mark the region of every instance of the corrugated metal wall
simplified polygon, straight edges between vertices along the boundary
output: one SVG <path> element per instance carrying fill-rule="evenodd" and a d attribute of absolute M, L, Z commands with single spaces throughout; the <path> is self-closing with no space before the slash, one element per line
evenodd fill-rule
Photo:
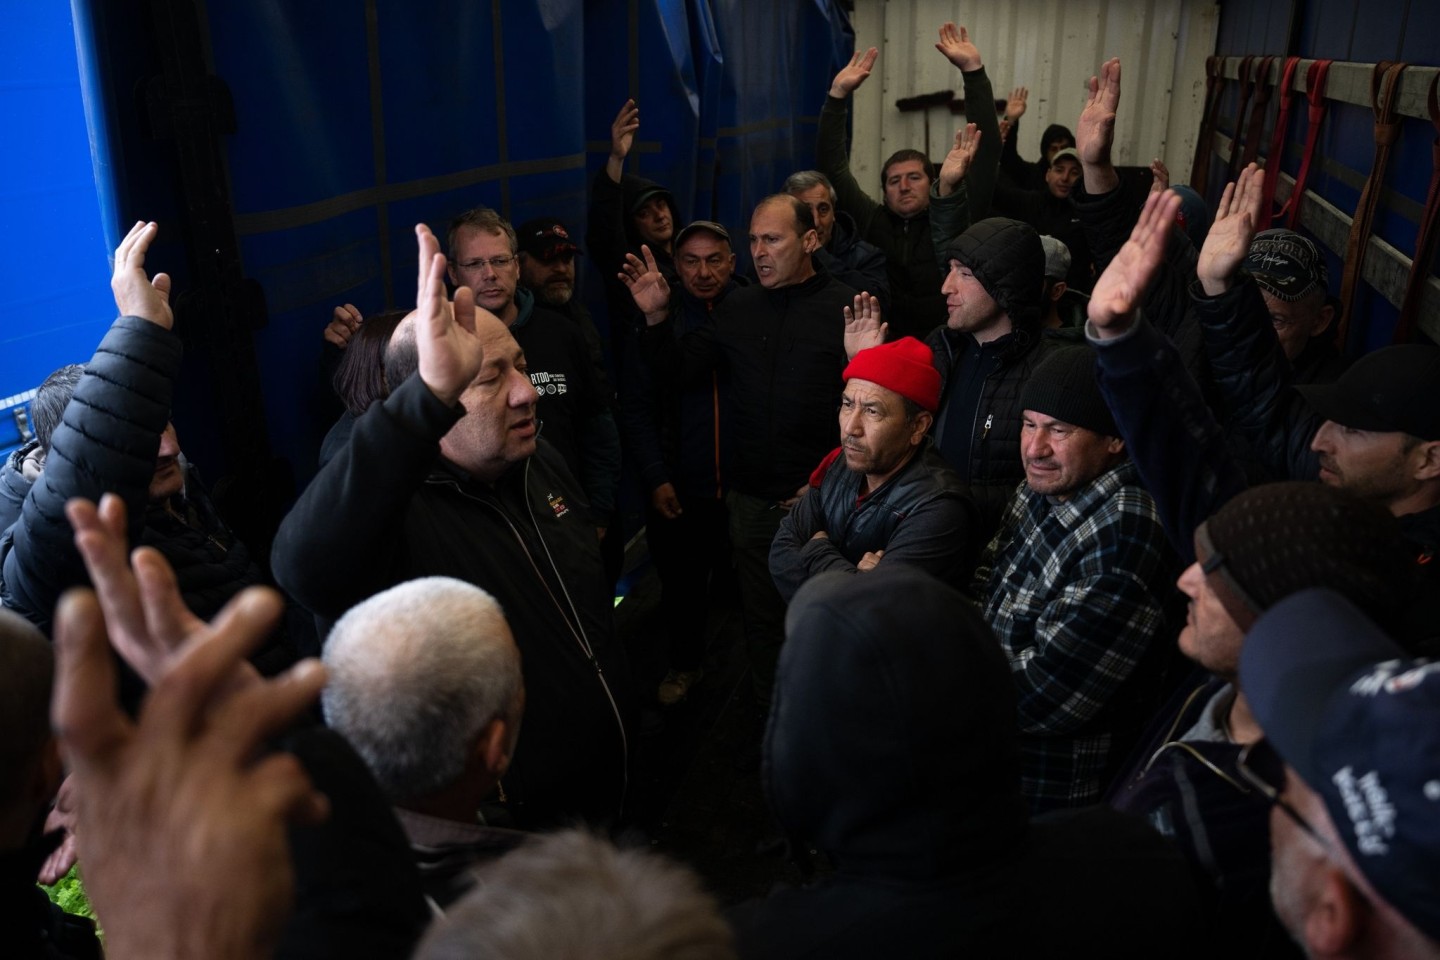
<path fill-rule="evenodd" d="M 882 54 L 875 75 L 856 93 L 852 166 L 862 184 L 878 181 L 881 160 L 901 147 L 923 147 L 935 158 L 943 157 L 961 119 L 942 106 L 923 113 L 897 111 L 896 99 L 961 88 L 956 71 L 934 47 L 940 25 L 949 20 L 966 26 L 982 54 L 997 96 L 1003 99 L 1014 85 L 1028 86 L 1031 95 L 1017 145 L 1022 158 L 1036 158 L 1041 131 L 1052 122 L 1073 128 L 1086 98 L 1086 83 L 1108 56 L 1121 57 L 1123 90 L 1114 158 L 1119 165 L 1146 165 L 1156 156 L 1163 158 L 1180 183 L 1188 170 L 1204 104 L 1204 59 L 1213 52 L 1219 15 L 1218 4 L 1205 0 L 1014 0 L 1004 3 L 856 0 L 853 18 L 858 49 L 877 46 Z M 817 81 L 817 102 L 823 95 L 827 78 Z"/>

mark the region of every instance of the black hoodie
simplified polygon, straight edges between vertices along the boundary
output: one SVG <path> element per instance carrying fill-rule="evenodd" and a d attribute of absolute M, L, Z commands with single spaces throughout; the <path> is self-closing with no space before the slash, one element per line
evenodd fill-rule
<path fill-rule="evenodd" d="M 741 957 L 974 957 L 1054 956 L 1081 950 L 1107 956 L 1182 954 L 1194 894 L 1182 860 L 1144 824 L 1106 810 L 1086 811 L 1063 822 L 1027 824 L 1018 785 L 1015 710 L 1008 666 L 990 630 L 960 593 L 914 568 L 882 563 L 861 575 L 822 573 L 803 586 L 790 606 L 764 747 L 763 777 L 773 814 L 792 839 L 814 841 L 837 864 L 835 875 L 808 889 L 783 891 L 733 911 Z"/>

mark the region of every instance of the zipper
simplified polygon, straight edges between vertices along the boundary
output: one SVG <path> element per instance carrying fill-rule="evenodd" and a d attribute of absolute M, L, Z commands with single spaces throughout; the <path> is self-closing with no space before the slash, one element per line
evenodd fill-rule
<path fill-rule="evenodd" d="M 586 660 L 593 668 L 616 722 L 621 741 L 622 779 L 620 806 L 622 812 L 628 791 L 628 736 L 614 695 L 606 679 L 599 661 L 584 634 L 583 625 L 567 593 L 566 600 L 571 610 L 568 614 L 542 573 L 523 537 L 509 517 L 497 504 L 476 496 L 463 489 L 458 482 L 448 479 L 427 482 L 450 486 L 462 496 L 491 510 L 505 523 L 555 607 Z M 537 537 L 545 549 L 550 566 L 563 592 L 563 577 L 550 556 L 541 530 L 534 520 L 533 507 L 530 500 L 528 478 L 530 462 L 527 458 L 522 486 L 522 493 Z"/>

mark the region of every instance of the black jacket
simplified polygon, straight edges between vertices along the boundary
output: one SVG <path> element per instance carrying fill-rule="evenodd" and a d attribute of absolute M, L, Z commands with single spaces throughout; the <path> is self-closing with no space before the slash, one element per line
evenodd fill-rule
<path fill-rule="evenodd" d="M 735 455 L 732 489 L 748 495 L 777 501 L 793 497 L 825 454 L 835 445 L 837 407 L 847 360 L 843 339 L 843 307 L 852 304 L 856 292 L 821 270 L 809 280 L 773 290 L 757 285 L 737 289 L 727 296 L 705 323 L 676 343 L 665 323 L 649 328 L 641 334 L 641 347 L 657 376 L 679 376 L 681 383 L 703 381 L 717 368 L 728 370 Z"/>
<path fill-rule="evenodd" d="M 733 438 L 728 411 L 731 400 L 728 371 L 719 370 L 684 385 L 657 376 L 642 356 L 641 339 L 642 320 L 625 341 L 628 355 L 620 401 L 622 437 L 631 469 L 637 476 L 647 497 L 666 482 L 674 485 L 682 501 L 689 498 L 721 499 L 730 480 Z M 711 320 L 712 310 L 743 283 L 743 278 L 734 277 L 712 301 L 699 300 L 680 286 L 671 291 L 670 319 L 656 335 L 682 338 Z"/>
<path fill-rule="evenodd" d="M 27 475 L 27 461 L 39 454 L 39 442 L 35 439 L 11 452 L 0 467 L 0 533 L 4 532 L 19 518 L 23 503 L 32 485 L 33 478 Z M 29 470 L 37 474 L 32 464 Z"/>
<path fill-rule="evenodd" d="M 867 552 L 884 550 L 883 564 L 907 563 L 959 588 L 966 583 L 981 545 L 977 536 L 977 511 L 964 483 L 934 449 L 928 438 L 907 464 L 878 489 L 859 500 L 862 475 L 847 468 L 842 456 L 827 463 L 822 479 L 784 517 L 770 551 L 770 571 L 780 593 L 788 603 L 802 584 L 819 573 L 832 570 L 856 573 L 856 565 Z M 819 529 L 827 532 L 827 538 L 812 539 Z"/>
<path fill-rule="evenodd" d="M 892 308 L 887 260 L 885 254 L 874 244 L 860 238 L 853 217 L 845 211 L 837 209 L 829 244 L 817 250 L 814 256 L 837 280 L 859 291 L 868 292 L 878 298 L 884 318 L 891 316 Z"/>
<path fill-rule="evenodd" d="M 228 532 L 192 471 L 185 492 L 160 505 L 147 499 L 161 434 L 169 421 L 173 382 L 180 369 L 181 343 L 175 333 L 138 317 L 121 317 L 112 325 L 86 369 L 54 433 L 45 468 L 28 493 L 18 521 L 0 538 L 4 603 L 49 632 L 54 605 L 64 589 L 89 582 L 63 508 L 68 499 L 80 496 L 97 502 L 105 491 L 118 494 L 127 504 L 131 544 L 157 547 L 174 569 L 186 605 L 202 619 L 211 619 L 236 592 L 262 579 L 245 546 Z M 254 658 L 268 673 L 293 660 L 287 639 L 278 636 Z"/>
<path fill-rule="evenodd" d="M 543 439 L 536 454 L 514 466 L 492 486 L 472 480 L 438 456 L 438 441 L 465 412 L 438 401 L 416 374 L 355 422 L 350 442 L 320 471 L 281 525 L 272 555 L 277 578 L 308 610 L 331 622 L 356 603 L 395 584 L 421 576 L 447 575 L 482 586 L 501 602 L 524 660 L 527 696 L 524 730 L 503 788 L 521 826 L 555 825 L 572 818 L 609 819 L 618 814 L 624 791 L 627 749 L 621 711 L 627 685 L 623 652 L 613 636 L 612 606 L 589 513 L 559 455 Z"/>
<path fill-rule="evenodd" d="M 606 324 L 617 374 L 623 376 L 623 358 L 624 340 L 634 314 L 634 304 L 628 289 L 618 277 L 628 252 L 641 257 L 641 238 L 634 227 L 630 211 L 639 198 L 652 194 L 668 199 L 675 218 L 674 230 L 677 235 L 683 224 L 672 193 L 655 182 L 629 174 L 622 175 L 621 184 L 614 183 L 603 167 L 593 177 L 586 239 L 588 255 L 604 280 L 607 310 Z M 672 253 L 652 247 L 651 251 L 672 289 L 679 289 Z"/>
<path fill-rule="evenodd" d="M 942 440 L 941 453 L 969 484 L 980 514 L 979 534 L 983 545 L 998 528 L 1006 505 L 1025 475 L 1020 450 L 1021 412 L 1020 395 L 1033 369 L 1060 342 L 1040 335 L 1038 331 L 1016 330 L 983 383 L 979 405 L 973 409 L 959 409 L 950 402 L 956 380 L 950 375 L 964 353 L 981 349 L 971 335 L 940 326 L 926 338 L 942 380 L 941 408 L 932 434 Z M 972 422 L 968 461 L 960 464 L 944 449 L 943 438 L 950 417 L 969 418 Z"/>

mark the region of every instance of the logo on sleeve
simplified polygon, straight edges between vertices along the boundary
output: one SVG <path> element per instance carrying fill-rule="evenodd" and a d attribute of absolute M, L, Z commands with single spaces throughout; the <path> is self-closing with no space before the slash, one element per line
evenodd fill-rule
<path fill-rule="evenodd" d="M 562 494 L 550 493 L 547 496 L 547 501 L 556 519 L 560 519 L 569 514 L 570 510 Z"/>

